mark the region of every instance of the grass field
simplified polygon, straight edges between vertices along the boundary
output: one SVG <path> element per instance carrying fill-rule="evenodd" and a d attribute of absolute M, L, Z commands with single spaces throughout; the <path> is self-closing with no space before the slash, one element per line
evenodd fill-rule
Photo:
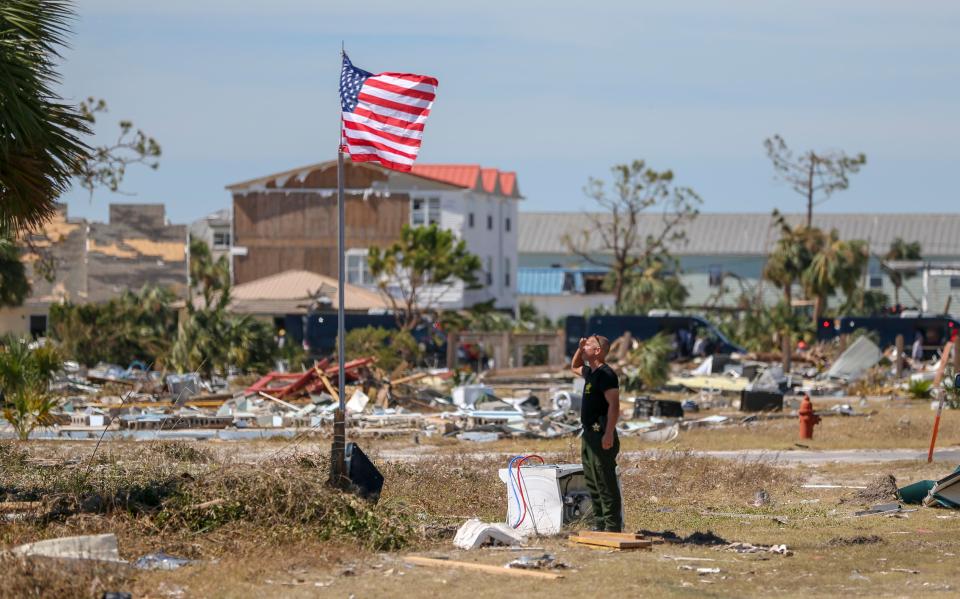
<path fill-rule="evenodd" d="M 502 522 L 506 493 L 495 472 L 506 463 L 499 452 L 551 452 L 558 461 L 577 461 L 576 440 L 518 441 L 476 444 L 425 441 L 416 447 L 402 440 L 363 442 L 374 456 L 407 449 L 422 456 L 417 461 L 378 461 L 387 480 L 380 504 L 373 506 L 326 489 L 325 441 L 288 448 L 279 443 L 116 442 L 102 446 L 92 460 L 92 443 L 0 444 L 0 500 L 43 500 L 46 518 L 6 522 L 0 528 L 2 548 L 42 538 L 108 532 L 117 534 L 125 560 L 159 550 L 199 561 L 176 571 L 145 571 L 86 562 L 70 564 L 3 557 L 0 597 L 99 597 L 105 590 L 126 590 L 138 597 L 406 597 L 412 593 L 450 597 L 593 595 L 608 593 L 671 597 L 712 597 L 957 596 L 960 585 L 954 563 L 960 552 L 960 513 L 930 508 L 889 516 L 852 517 L 852 512 L 879 501 L 855 499 L 855 488 L 803 488 L 806 482 L 862 487 L 889 473 L 901 484 L 946 475 L 956 464 L 915 462 L 789 465 L 769 456 L 729 460 L 695 455 L 690 450 L 740 448 L 789 449 L 796 441 L 796 421 L 786 420 L 725 429 L 685 431 L 673 445 L 632 446 L 656 450 L 621 460 L 628 529 L 671 530 L 682 536 L 709 531 L 729 541 L 787 545 L 794 555 L 738 554 L 709 547 L 665 544 L 643 553 L 616 553 L 568 547 L 562 538 L 532 540 L 541 550 L 515 552 L 493 549 L 465 552 L 452 549 L 452 533 L 468 516 Z M 900 408 L 880 407 L 872 417 L 828 417 L 810 446 L 814 449 L 864 447 L 924 447 L 932 415 L 926 405 Z M 543 581 L 405 564 L 403 557 L 416 554 L 501 565 L 519 555 L 532 555 L 546 551 L 570 566 L 560 581 Z M 943 446 L 960 441 L 952 412 L 945 414 Z M 760 508 L 753 505 L 761 488 L 771 500 Z M 697 573 L 697 567 L 720 568 L 720 573 Z"/>

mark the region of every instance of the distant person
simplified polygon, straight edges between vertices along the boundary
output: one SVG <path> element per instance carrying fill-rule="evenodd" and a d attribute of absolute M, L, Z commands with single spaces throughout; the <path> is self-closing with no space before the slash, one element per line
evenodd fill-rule
<path fill-rule="evenodd" d="M 923 352 L 923 334 L 918 331 L 915 335 L 915 339 L 912 346 L 911 359 L 916 363 L 922 362 Z"/>
<path fill-rule="evenodd" d="M 278 333 L 277 342 L 277 347 L 282 350 L 286 345 L 286 336 L 285 329 L 280 329 Z"/>
<path fill-rule="evenodd" d="M 604 362 L 610 347 L 610 342 L 606 337 L 594 335 L 587 338 L 581 338 L 571 363 L 572 371 L 585 380 L 581 406 L 582 439 L 581 448 L 581 457 L 586 485 L 591 495 L 595 530 L 621 532 L 623 528 L 622 502 L 617 474 L 616 460 L 619 450 L 619 442 L 616 427 L 619 416 L 619 386 L 617 374 Z"/>
<path fill-rule="evenodd" d="M 708 354 L 707 343 L 707 339 L 703 336 L 697 336 L 693 346 L 692 355 L 698 357 L 704 357 Z"/>

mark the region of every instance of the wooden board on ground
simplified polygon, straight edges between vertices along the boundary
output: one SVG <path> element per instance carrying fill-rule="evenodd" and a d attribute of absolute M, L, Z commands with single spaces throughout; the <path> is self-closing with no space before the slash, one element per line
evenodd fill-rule
<path fill-rule="evenodd" d="M 597 548 L 621 550 L 652 549 L 652 542 L 647 540 L 632 540 L 610 539 L 597 536 L 581 536 L 573 535 L 568 538 L 571 544 L 578 546 L 587 546 L 593 548 Z"/>
<path fill-rule="evenodd" d="M 632 541 L 639 541 L 646 540 L 643 535 L 632 533 L 620 532 L 622 533 L 603 531 L 581 530 L 576 533 L 577 536 L 584 537 L 589 537 L 602 538 L 611 540 Z"/>
<path fill-rule="evenodd" d="M 553 580 L 563 578 L 563 575 L 554 573 L 512 568 L 469 562 L 421 557 L 417 556 L 408 556 L 403 559 L 412 564 L 431 567 L 438 567 L 457 568 L 504 575 L 536 578 Z"/>

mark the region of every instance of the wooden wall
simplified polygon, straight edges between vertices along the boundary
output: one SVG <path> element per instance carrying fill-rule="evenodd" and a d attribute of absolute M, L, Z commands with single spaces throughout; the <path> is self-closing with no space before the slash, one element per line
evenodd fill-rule
<path fill-rule="evenodd" d="M 331 193 L 311 191 L 263 191 L 234 195 L 234 245 L 247 248 L 247 255 L 234 257 L 235 282 L 239 284 L 291 269 L 301 269 L 337 277 L 337 213 L 335 172 Z M 409 195 L 393 193 L 389 198 L 370 195 L 366 200 L 360 195 L 347 195 L 345 211 L 346 225 L 346 248 L 383 247 L 396 241 L 403 225 L 409 223 Z M 311 174 L 304 187 L 319 187 L 319 181 L 310 181 Z M 349 179 L 347 187 L 357 189 L 354 182 Z"/>

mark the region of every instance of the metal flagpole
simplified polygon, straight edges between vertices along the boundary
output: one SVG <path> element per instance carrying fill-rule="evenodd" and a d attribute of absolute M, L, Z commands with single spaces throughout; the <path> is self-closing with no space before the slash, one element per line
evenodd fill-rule
<path fill-rule="evenodd" d="M 335 413 L 333 443 L 332 442 L 330 482 L 333 486 L 344 487 L 347 479 L 345 460 L 346 437 L 345 430 L 345 334 L 344 307 L 345 265 L 345 230 L 344 167 L 342 117 L 342 107 L 341 106 L 340 139 L 337 152 L 337 169 L 338 191 L 337 195 L 338 211 L 338 306 L 337 311 L 338 323 L 338 408 Z M 341 53 L 341 64 L 343 59 L 344 51 L 342 46 Z"/>

